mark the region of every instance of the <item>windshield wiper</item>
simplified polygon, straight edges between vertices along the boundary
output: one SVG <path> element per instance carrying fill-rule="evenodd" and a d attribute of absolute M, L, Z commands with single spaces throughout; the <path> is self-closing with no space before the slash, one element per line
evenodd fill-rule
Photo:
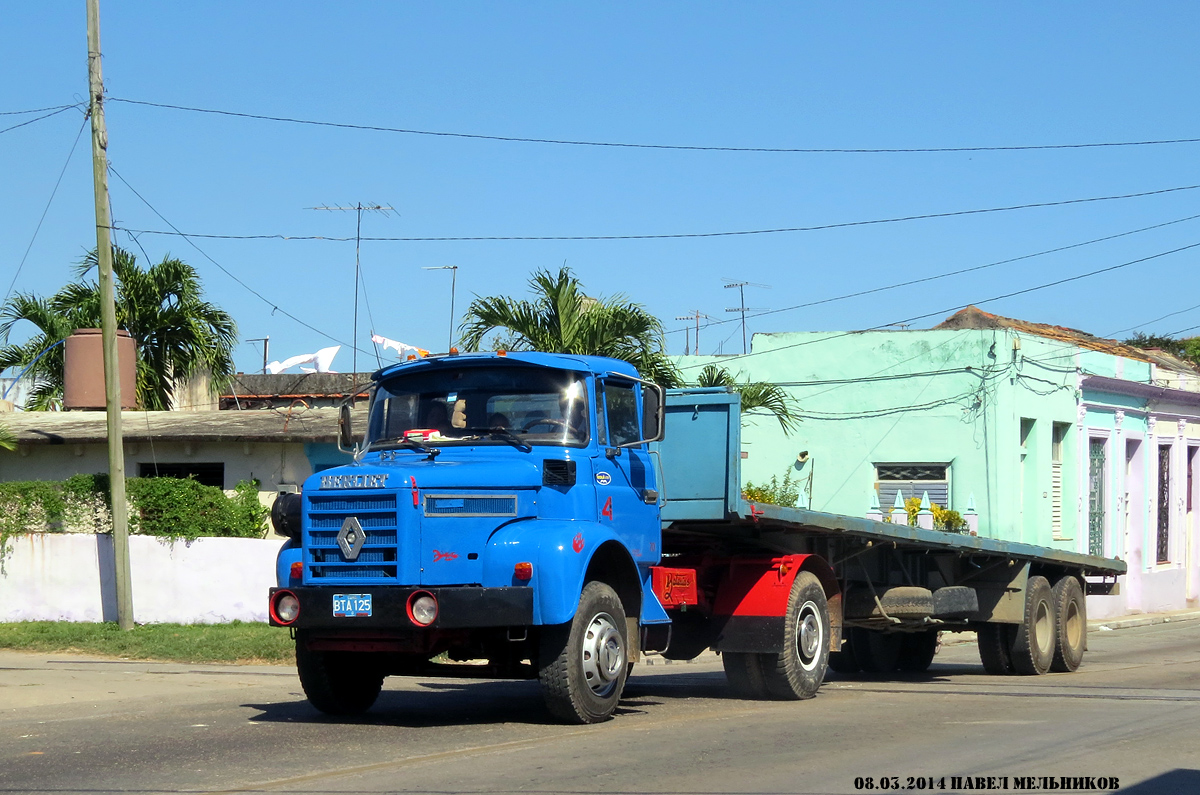
<path fill-rule="evenodd" d="M 533 448 L 510 429 L 502 427 L 494 427 L 490 428 L 473 428 L 463 429 L 468 433 L 485 435 L 489 438 L 494 439 L 499 439 L 508 442 L 523 452 L 531 452 Z"/>
<path fill-rule="evenodd" d="M 372 443 L 369 449 L 374 450 L 379 450 L 399 447 L 413 449 L 427 454 L 432 458 L 437 456 L 442 451 L 437 447 L 432 446 L 412 437 L 397 437 L 397 438 L 378 440 Z"/>

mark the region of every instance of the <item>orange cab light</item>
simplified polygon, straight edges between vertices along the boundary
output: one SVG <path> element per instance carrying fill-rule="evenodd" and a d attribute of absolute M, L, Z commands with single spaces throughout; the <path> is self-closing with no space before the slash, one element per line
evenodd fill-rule
<path fill-rule="evenodd" d="M 507 351 L 502 349 L 496 352 L 498 356 L 503 357 L 507 356 Z"/>
<path fill-rule="evenodd" d="M 514 575 L 517 580 L 524 581 L 528 581 L 532 578 L 533 570 L 532 562 L 517 562 L 514 567 Z"/>
<path fill-rule="evenodd" d="M 303 578 L 303 563 L 299 561 L 292 563 L 290 567 L 290 578 L 298 580 Z"/>
<path fill-rule="evenodd" d="M 449 348 L 449 355 L 457 355 L 459 352 L 458 348 L 454 346 L 453 346 Z"/>
<path fill-rule="evenodd" d="M 408 354 L 406 361 L 412 361 L 416 359 L 417 357 L 413 354 Z"/>

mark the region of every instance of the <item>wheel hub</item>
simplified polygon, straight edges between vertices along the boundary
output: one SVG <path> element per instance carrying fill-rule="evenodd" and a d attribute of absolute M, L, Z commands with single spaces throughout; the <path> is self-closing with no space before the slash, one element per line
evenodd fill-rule
<path fill-rule="evenodd" d="M 581 661 L 585 680 L 593 693 L 601 697 L 607 696 L 616 687 L 625 666 L 626 658 L 623 639 L 618 630 L 613 619 L 606 612 L 594 616 L 585 630 L 581 651 Z"/>
<path fill-rule="evenodd" d="M 817 613 L 816 606 L 810 602 L 803 604 L 798 618 L 796 632 L 796 649 L 801 662 L 806 668 L 810 667 L 819 656 L 823 641 L 821 624 Z"/>

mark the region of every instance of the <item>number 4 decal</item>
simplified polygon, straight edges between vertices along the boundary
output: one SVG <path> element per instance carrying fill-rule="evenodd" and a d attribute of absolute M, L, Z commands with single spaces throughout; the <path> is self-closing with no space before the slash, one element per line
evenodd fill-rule
<path fill-rule="evenodd" d="M 611 521 L 613 520 L 612 498 L 610 495 L 606 501 L 602 510 L 601 515 Z"/>

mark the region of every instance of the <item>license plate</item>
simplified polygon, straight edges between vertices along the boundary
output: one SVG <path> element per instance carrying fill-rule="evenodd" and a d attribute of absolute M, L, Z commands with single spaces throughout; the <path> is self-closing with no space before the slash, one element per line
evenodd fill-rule
<path fill-rule="evenodd" d="M 333 617 L 370 617 L 372 613 L 372 594 L 333 594 Z"/>

